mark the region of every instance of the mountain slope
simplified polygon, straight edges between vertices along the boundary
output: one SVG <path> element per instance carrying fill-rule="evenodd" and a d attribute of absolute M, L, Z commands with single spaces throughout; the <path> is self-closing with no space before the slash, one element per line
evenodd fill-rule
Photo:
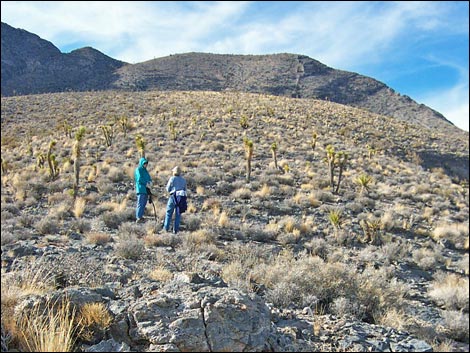
<path fill-rule="evenodd" d="M 253 55 L 228 55 L 201 53 L 185 53 L 159 58 L 141 63 L 121 67 L 117 72 L 120 77 L 111 85 L 117 89 L 132 90 L 209 90 L 216 91 L 229 90 L 256 93 L 263 93 L 300 98 L 316 98 L 365 109 L 378 114 L 391 116 L 410 123 L 415 123 L 434 128 L 449 128 L 450 122 L 441 114 L 424 105 L 417 103 L 408 97 L 396 93 L 386 85 L 374 79 L 355 73 L 333 69 L 307 56 L 291 54 Z"/>
<path fill-rule="evenodd" d="M 188 53 L 168 56 L 135 64 L 128 64 L 111 58 L 92 48 L 83 48 L 64 55 L 49 42 L 42 40 L 38 36 L 2 23 L 2 67 L 1 94 L 5 96 L 67 91 L 109 90 L 113 89 L 132 91 L 159 90 L 177 90 L 220 91 L 226 90 L 301 98 L 314 98 L 331 101 L 368 110 L 377 114 L 391 116 L 406 122 L 438 129 L 444 129 L 451 134 L 461 131 L 439 113 L 430 108 L 396 92 L 384 84 L 372 78 L 350 72 L 333 69 L 307 56 L 294 54 L 250 55 L 229 55 L 202 53 Z"/>
<path fill-rule="evenodd" d="M 51 43 L 35 35 L 20 29 L 15 29 L 2 22 L 1 27 L 1 75 L 1 92 L 3 96 L 18 95 L 23 95 L 50 92 L 98 90 L 107 89 L 112 81 L 114 71 L 125 63 L 113 59 L 92 48 L 84 48 L 75 50 L 68 54 L 63 54 Z"/>

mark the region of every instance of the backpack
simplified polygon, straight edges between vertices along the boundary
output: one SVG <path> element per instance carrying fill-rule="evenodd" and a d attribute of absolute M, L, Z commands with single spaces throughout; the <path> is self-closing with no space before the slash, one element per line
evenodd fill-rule
<path fill-rule="evenodd" d="M 174 196 L 177 208 L 177 209 L 180 214 L 185 212 L 187 209 L 187 199 L 186 192 L 182 190 L 183 191 L 177 191 Z"/>

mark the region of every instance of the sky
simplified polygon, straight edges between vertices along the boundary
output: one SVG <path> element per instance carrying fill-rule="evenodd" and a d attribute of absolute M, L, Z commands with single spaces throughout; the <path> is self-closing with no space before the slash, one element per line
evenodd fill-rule
<path fill-rule="evenodd" d="M 353 72 L 376 79 L 402 94 L 439 112 L 459 128 L 469 132 L 469 1 L 461 1 L 225 1 L 21 1 L 1 1 L 1 21 L 35 34 L 52 43 L 64 54 L 88 45 L 113 58 L 132 64 L 180 53 L 194 52 L 255 55 L 285 53 L 305 55 L 335 69 Z"/>

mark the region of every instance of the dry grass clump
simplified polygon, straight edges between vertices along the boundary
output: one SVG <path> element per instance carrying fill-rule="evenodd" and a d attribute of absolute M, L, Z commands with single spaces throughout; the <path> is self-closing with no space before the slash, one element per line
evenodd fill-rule
<path fill-rule="evenodd" d="M 173 273 L 162 265 L 158 265 L 150 272 L 149 277 L 154 280 L 162 282 L 166 282 L 170 281 L 173 277 Z"/>
<path fill-rule="evenodd" d="M 445 273 L 439 270 L 435 275 L 430 287 L 429 292 L 430 297 L 448 310 L 462 310 L 468 313 L 469 309 L 469 281 L 468 277 L 464 277 L 453 273 Z"/>
<path fill-rule="evenodd" d="M 73 210 L 73 214 L 76 218 L 80 218 L 84 213 L 86 205 L 86 199 L 82 197 L 79 197 L 75 199 Z"/>
<path fill-rule="evenodd" d="M 42 265 L 43 261 L 38 261 L 24 268 L 20 268 L 15 263 L 12 265 L 13 271 L 6 274 L 2 273 L 1 282 L 1 298 L 2 328 L 12 336 L 12 340 L 18 345 L 18 341 L 22 342 L 25 329 L 21 327 L 22 325 L 18 323 L 14 313 L 16 305 L 25 297 L 31 294 L 42 294 L 56 287 L 55 282 L 52 272 Z"/>
<path fill-rule="evenodd" d="M 84 234 L 88 243 L 98 245 L 104 245 L 111 241 L 112 239 L 111 235 L 108 233 L 96 231 L 95 231 Z"/>
<path fill-rule="evenodd" d="M 217 237 L 215 233 L 208 229 L 200 229 L 195 231 L 187 233 L 183 240 L 183 247 L 191 252 L 196 252 L 212 244 L 213 245 Z"/>
<path fill-rule="evenodd" d="M 81 307 L 79 311 L 78 320 L 82 326 L 88 327 L 96 325 L 104 329 L 110 326 L 113 320 L 111 315 L 107 309 L 105 304 L 101 302 L 93 302 L 91 303 L 86 303 Z"/>
<path fill-rule="evenodd" d="M 79 328 L 76 324 L 76 311 L 69 301 L 64 300 L 62 303 L 46 302 L 42 309 L 39 304 L 27 314 L 22 316 L 18 322 L 17 335 L 18 345 L 21 350 L 35 352 L 72 352 L 74 347 Z"/>

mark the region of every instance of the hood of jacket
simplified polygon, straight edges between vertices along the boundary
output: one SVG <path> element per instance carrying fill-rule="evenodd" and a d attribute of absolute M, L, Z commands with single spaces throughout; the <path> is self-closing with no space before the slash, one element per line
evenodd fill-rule
<path fill-rule="evenodd" d="M 142 157 L 141 157 L 139 161 L 139 167 L 144 167 L 144 163 L 148 162 L 148 160 L 146 158 Z"/>

